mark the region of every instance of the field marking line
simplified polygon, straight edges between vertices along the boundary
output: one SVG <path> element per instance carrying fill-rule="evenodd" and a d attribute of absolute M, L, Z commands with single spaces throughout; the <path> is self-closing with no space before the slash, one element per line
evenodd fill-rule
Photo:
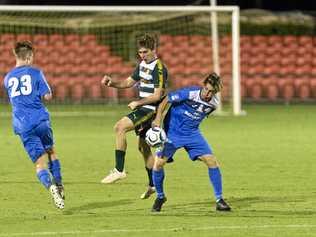
<path fill-rule="evenodd" d="M 192 228 L 180 228 L 152 229 L 105 229 L 86 231 L 79 231 L 81 230 L 73 231 L 47 232 L 40 232 L 18 233 L 0 233 L 0 236 L 8 236 L 6 237 L 15 236 L 30 236 L 65 235 L 85 235 L 89 234 L 110 233 L 118 233 L 120 232 L 125 233 L 154 232 L 164 232 L 195 231 L 199 231 L 214 230 L 218 229 L 222 230 L 224 229 L 228 230 L 239 229 L 265 229 L 269 228 L 273 229 L 274 228 L 289 229 L 316 228 L 316 224 L 314 225 L 310 225 L 306 224 L 300 225 L 254 225 L 253 226 L 249 225 L 242 225 L 220 226 L 212 226 Z"/>

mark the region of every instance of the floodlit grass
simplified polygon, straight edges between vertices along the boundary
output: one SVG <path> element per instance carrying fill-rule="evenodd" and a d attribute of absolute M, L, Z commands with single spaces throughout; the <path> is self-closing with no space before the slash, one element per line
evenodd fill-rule
<path fill-rule="evenodd" d="M 166 166 L 165 188 L 168 199 L 161 213 L 154 214 L 150 212 L 154 197 L 141 201 L 139 197 L 146 187 L 147 177 L 141 157 L 137 150 L 137 141 L 133 133 L 128 134 L 128 148 L 126 160 L 127 179 L 112 185 L 104 185 L 99 182 L 114 165 L 114 133 L 112 128 L 115 122 L 129 111 L 123 106 L 102 106 L 93 107 L 104 112 L 95 116 L 64 116 L 53 113 L 52 118 L 57 151 L 61 160 L 66 192 L 66 207 L 64 211 L 56 210 L 47 192 L 37 181 L 32 163 L 28 159 L 18 138 L 12 133 L 10 117 L 4 116 L 0 117 L 0 156 L 1 160 L 0 177 L 0 236 L 174 236 L 238 236 L 242 237 L 267 236 L 316 236 L 316 160 L 316 141 L 315 137 L 316 125 L 316 107 L 305 105 L 286 106 L 276 105 L 250 105 L 245 107 L 249 115 L 242 117 L 211 117 L 202 124 L 201 128 L 221 163 L 225 197 L 234 210 L 230 213 L 218 213 L 214 211 L 214 202 L 212 189 L 208 181 L 207 170 L 201 162 L 191 162 L 183 150 L 177 152 L 175 162 Z M 51 106 L 51 111 L 59 111 L 59 107 Z M 1 111 L 9 111 L 6 107 L 1 106 Z M 85 106 L 79 108 L 84 115 Z M 63 107 L 60 111 L 67 111 L 67 107 Z M 76 108 L 69 106 L 71 111 Z M 94 110 L 89 107 L 87 111 Z"/>

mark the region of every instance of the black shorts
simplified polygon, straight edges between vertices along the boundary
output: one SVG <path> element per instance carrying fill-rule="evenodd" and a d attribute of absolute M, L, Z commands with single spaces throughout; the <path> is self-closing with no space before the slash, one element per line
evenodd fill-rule
<path fill-rule="evenodd" d="M 151 128 L 151 124 L 155 116 L 156 111 L 146 108 L 141 107 L 137 109 L 128 114 L 127 116 L 133 123 L 135 127 L 135 131 L 136 135 L 142 137 L 140 138 L 145 138 L 146 133 L 149 128 Z"/>

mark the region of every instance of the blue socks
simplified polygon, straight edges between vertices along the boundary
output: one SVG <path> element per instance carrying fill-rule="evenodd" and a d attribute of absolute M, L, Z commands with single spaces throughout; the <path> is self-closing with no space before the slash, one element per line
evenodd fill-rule
<path fill-rule="evenodd" d="M 49 171 L 45 169 L 40 171 L 37 174 L 37 176 L 40 181 L 46 188 L 47 190 L 51 185 L 52 183 L 49 172 L 47 172 Z"/>
<path fill-rule="evenodd" d="M 55 184 L 62 184 L 61 170 L 61 166 L 59 160 L 57 159 L 55 160 L 54 160 L 48 163 L 48 167 L 53 177 L 55 182 L 57 183 Z"/>
<path fill-rule="evenodd" d="M 157 171 L 155 170 L 152 171 L 153 182 L 156 189 L 157 195 L 157 196 L 159 199 L 163 199 L 165 196 L 164 192 L 163 191 L 164 172 L 164 169 L 161 169 Z"/>
<path fill-rule="evenodd" d="M 212 183 L 216 200 L 218 200 L 222 198 L 222 182 L 221 173 L 219 167 L 215 167 L 217 168 L 208 168 L 208 172 L 210 181 Z"/>

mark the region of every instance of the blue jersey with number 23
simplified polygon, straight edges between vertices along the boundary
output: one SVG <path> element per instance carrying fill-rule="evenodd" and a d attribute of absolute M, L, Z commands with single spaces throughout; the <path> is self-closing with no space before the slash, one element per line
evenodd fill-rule
<path fill-rule="evenodd" d="M 20 66 L 13 69 L 5 76 L 4 81 L 4 86 L 8 94 L 10 101 L 12 105 L 12 117 L 13 127 L 16 134 L 21 134 L 28 131 L 32 129 L 42 122 L 42 121 L 49 120 L 49 114 L 42 101 L 40 98 L 46 94 L 51 93 L 51 90 L 48 84 L 42 71 L 36 68 L 29 66 Z"/>

